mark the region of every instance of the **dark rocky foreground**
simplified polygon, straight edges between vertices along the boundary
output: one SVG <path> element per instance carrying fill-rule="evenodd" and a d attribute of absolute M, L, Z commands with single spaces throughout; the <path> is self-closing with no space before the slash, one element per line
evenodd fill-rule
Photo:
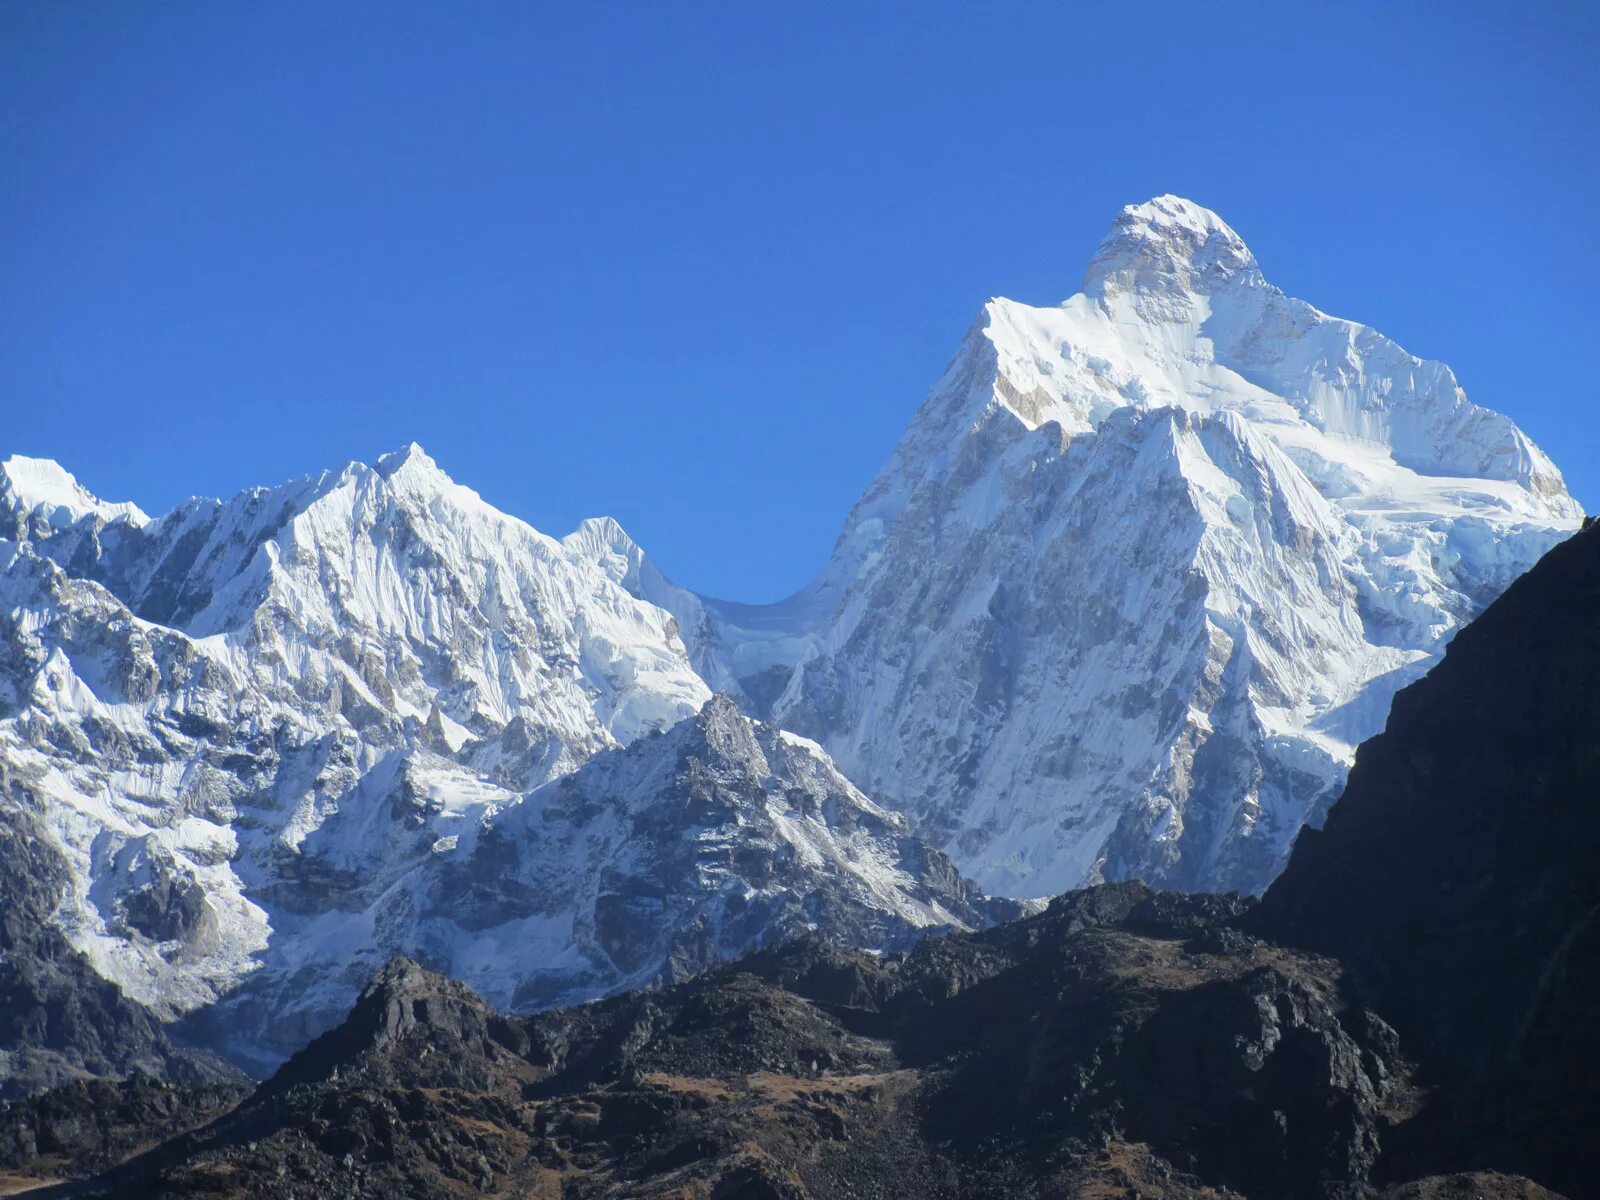
<path fill-rule="evenodd" d="M 71 947 L 50 918 L 70 880 L 67 868 L 36 829 L 29 805 L 20 802 L 29 782 L 0 762 L 0 1048 L 0 1195 L 37 1177 L 72 1176 L 102 1170 L 155 1143 L 203 1124 L 236 1104 L 251 1091 L 244 1075 L 208 1053 L 174 1045 L 157 1017 L 97 975 L 89 961 Z"/>
<path fill-rule="evenodd" d="M 414 1197 L 488 1195 L 542 1197 L 911 1197 L 1544 1196 L 1533 1184 L 1496 1176 L 1389 1187 L 1384 1144 L 1425 1106 L 1414 1069 L 1389 1025 L 1351 999 L 1337 963 L 1260 940 L 1233 928 L 1245 905 L 1233 899 L 1178 897 L 1128 883 L 1063 896 L 1046 913 L 983 933 L 929 941 L 905 957 L 881 959 L 808 941 L 765 952 L 681 986 L 524 1019 L 503 1018 L 463 986 L 399 960 L 374 979 L 345 1024 L 308 1047 L 234 1113 L 65 1195 Z"/>
<path fill-rule="evenodd" d="M 237 1109 L 89 1181 L 40 1194 L 99 1196 L 730 1198 L 1381 1197 L 1427 1200 L 1600 1195 L 1599 996 L 1600 824 L 1600 528 L 1563 544 L 1457 639 L 1442 666 L 1402 695 L 1387 733 L 1367 745 L 1324 833 L 1308 836 L 1260 905 L 1228 897 L 1183 897 L 1125 883 L 1067 895 L 1037 916 L 880 958 L 804 940 L 675 986 L 527 1018 L 502 1017 L 466 988 L 400 960 L 375 977 L 345 1023 L 305 1049 Z"/>
<path fill-rule="evenodd" d="M 0 1105 L 0 1177 L 10 1172 L 22 1177 L 68 1177 L 106 1170 L 132 1155 L 202 1125 L 229 1111 L 252 1091 L 242 1082 L 167 1081 L 142 1074 L 119 1080 L 82 1079 L 39 1094 Z"/>

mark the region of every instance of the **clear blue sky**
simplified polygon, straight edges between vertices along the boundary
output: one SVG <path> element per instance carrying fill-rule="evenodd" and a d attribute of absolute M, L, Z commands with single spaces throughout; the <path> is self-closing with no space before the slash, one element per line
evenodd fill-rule
<path fill-rule="evenodd" d="M 0 449 L 59 458 L 96 492 L 159 512 L 189 493 L 226 494 L 419 441 L 458 479 L 555 535 L 600 512 L 615 515 L 680 582 L 737 599 L 774 599 L 806 581 L 983 300 L 994 294 L 1050 303 L 1076 291 L 1087 258 L 1120 205 L 1172 190 L 1216 209 L 1245 236 L 1273 281 L 1329 311 L 1376 325 L 1416 353 L 1452 362 L 1473 398 L 1511 414 L 1553 453 L 1585 507 L 1600 508 L 1596 277 L 1600 266 L 1600 5 L 1584 3 L 1164 4 L 328 3 L 10 3 L 0 6 Z"/>

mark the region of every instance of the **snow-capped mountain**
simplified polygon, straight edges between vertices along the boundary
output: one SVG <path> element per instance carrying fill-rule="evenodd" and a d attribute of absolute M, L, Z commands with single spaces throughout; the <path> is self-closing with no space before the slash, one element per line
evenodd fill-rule
<path fill-rule="evenodd" d="M 1262 889 L 1283 864 L 1293 835 L 1336 797 L 1356 744 L 1381 729 L 1394 691 L 1427 670 L 1451 635 L 1581 518 L 1552 462 L 1507 418 L 1471 403 L 1446 365 L 1417 359 L 1371 328 L 1327 315 L 1269 285 L 1245 243 L 1215 214 L 1175 196 L 1125 208 L 1090 264 L 1080 293 L 1052 308 L 996 299 L 987 304 L 885 467 L 850 514 L 831 560 L 810 587 L 778 606 L 741 606 L 696 596 L 671 584 L 614 525 L 596 522 L 579 533 L 594 559 L 629 590 L 674 612 L 700 674 L 759 714 L 815 739 L 878 801 L 903 810 L 984 888 L 1006 895 L 1044 895 L 1101 878 L 1135 878 L 1192 889 Z"/>
<path fill-rule="evenodd" d="M 0 757 L 11 801 L 48 845 L 57 941 L 146 1009 L 261 1069 L 334 1021 L 383 956 L 405 952 L 467 980 L 500 1005 L 530 1008 L 670 978 L 807 927 L 880 948 L 932 927 L 982 924 L 999 912 L 957 870 L 996 894 L 1033 897 L 1126 876 L 1193 889 L 1264 888 L 1303 822 L 1318 820 L 1340 788 L 1355 745 L 1381 728 L 1393 693 L 1430 666 L 1455 631 L 1580 520 L 1557 470 L 1510 420 L 1468 402 L 1449 369 L 1273 289 L 1238 236 L 1208 210 L 1165 196 L 1125 210 L 1090 265 L 1083 291 L 1054 308 L 990 301 L 881 472 L 850 514 L 831 560 L 809 588 L 777 606 L 733 605 L 674 585 L 613 520 L 590 520 L 562 541 L 540 534 L 451 480 L 418 448 L 223 501 L 191 500 L 161 518 L 93 497 L 56 463 L 13 457 L 0 466 Z"/>
<path fill-rule="evenodd" d="M 396 455 L 222 502 L 194 500 L 159 519 L 93 498 L 56 464 L 13 457 L 0 468 L 0 757 L 21 780 L 70 877 L 56 916 L 67 942 L 133 999 L 168 1019 L 184 1018 L 240 1060 L 260 1067 L 336 1020 L 372 969 L 371 956 L 401 949 L 456 969 L 508 1003 L 589 996 L 810 923 L 871 939 L 916 927 L 973 920 L 975 900 L 937 852 L 914 853 L 902 821 L 871 806 L 813 748 L 741 727 L 691 667 L 670 614 L 629 594 L 589 557 L 495 510 L 412 447 Z M 713 803 L 674 774 L 689 733 L 662 733 L 705 709 L 726 752 L 697 758 L 728 777 L 719 819 L 693 828 L 650 805 Z M 615 841 L 635 818 L 699 848 L 670 873 L 668 844 L 628 850 Z M 541 792 L 601 752 L 633 743 L 645 748 L 609 767 Z M 655 885 L 662 908 L 628 928 L 626 906 Z M 521 834 L 482 837 L 502 816 Z"/>

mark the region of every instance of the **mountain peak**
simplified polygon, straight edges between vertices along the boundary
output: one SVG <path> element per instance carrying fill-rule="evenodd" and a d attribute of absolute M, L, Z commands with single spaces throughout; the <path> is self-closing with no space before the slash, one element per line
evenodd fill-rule
<path fill-rule="evenodd" d="M 369 467 L 362 464 L 351 464 L 357 473 L 368 472 L 382 481 L 390 492 L 428 501 L 442 497 L 447 498 L 455 506 L 467 508 L 497 520 L 511 519 L 487 502 L 474 490 L 456 481 L 417 442 L 413 441 L 396 450 L 379 456 Z"/>
<path fill-rule="evenodd" d="M 1241 274 L 1260 276 L 1256 259 L 1240 237 L 1217 213 L 1180 196 L 1165 194 L 1143 203 L 1124 206 L 1092 259 L 1085 276 L 1084 291 L 1095 292 L 1109 286 L 1142 290 L 1206 291 Z"/>
<path fill-rule="evenodd" d="M 514 1025 L 500 1018 L 470 986 L 427 969 L 409 958 L 397 955 L 375 974 L 360 995 L 345 1021 L 312 1041 L 282 1066 L 266 1087 L 267 1094 L 280 1093 L 297 1084 L 322 1082 L 353 1074 L 382 1079 L 397 1079 L 411 1086 L 481 1087 L 486 1065 L 511 1049 L 502 1039 L 516 1041 Z M 414 1056 L 414 1042 L 439 1043 L 445 1054 Z"/>
<path fill-rule="evenodd" d="M 412 441 L 395 451 L 379 456 L 374 465 L 379 474 L 386 478 L 393 478 L 398 472 L 443 474 L 437 464 L 416 441 Z"/>
<path fill-rule="evenodd" d="M 140 526 L 148 521 L 147 515 L 134 503 L 106 503 L 84 488 L 72 474 L 54 460 L 13 454 L 0 463 L 0 498 L 8 499 L 13 506 L 25 512 L 42 511 L 48 519 L 57 524 L 74 522 L 87 515 L 94 515 L 109 523 L 122 517 Z"/>
<path fill-rule="evenodd" d="M 630 557 L 642 554 L 642 550 L 617 520 L 609 516 L 584 518 L 574 531 L 563 538 L 563 544 L 577 551 L 598 559 L 605 554 L 615 554 Z"/>

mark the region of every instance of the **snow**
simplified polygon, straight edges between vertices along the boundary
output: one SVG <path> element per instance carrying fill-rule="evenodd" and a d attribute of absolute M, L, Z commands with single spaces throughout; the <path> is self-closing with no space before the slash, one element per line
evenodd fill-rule
<path fill-rule="evenodd" d="M 69 472 L 52 460 L 13 455 L 0 464 L 0 501 L 23 513 L 38 513 L 50 524 L 69 525 L 87 516 L 97 517 L 106 522 L 124 520 L 141 526 L 150 519 L 137 505 L 130 503 L 108 503 L 93 496 Z"/>
<path fill-rule="evenodd" d="M 1082 291 L 1051 307 L 992 299 L 851 516 L 818 580 L 786 604 L 756 608 L 700 599 L 699 621 L 682 623 L 697 668 L 759 713 L 814 738 L 873 796 L 905 811 L 985 888 L 1029 896 L 1125 874 L 1190 888 L 1264 888 L 1302 823 L 1318 820 L 1339 788 L 1357 743 L 1381 729 L 1392 693 L 1435 661 L 1448 637 L 1581 519 L 1551 460 L 1507 418 L 1470 402 L 1448 366 L 1418 359 L 1369 327 L 1330 316 L 1273 288 L 1241 237 L 1213 212 L 1173 195 L 1124 209 L 1088 265 Z M 648 576 L 658 597 L 675 587 L 634 548 L 629 582 Z"/>
<path fill-rule="evenodd" d="M 734 919 L 712 940 L 718 954 L 734 954 L 794 926 L 800 896 L 837 888 L 866 941 L 957 919 L 900 866 L 904 822 L 868 802 L 809 745 L 750 727 L 695 672 L 672 614 L 622 587 L 628 542 L 615 526 L 587 525 L 577 550 L 499 512 L 412 445 L 388 456 L 221 501 L 196 499 L 153 521 L 66 488 L 70 476 L 49 464 L 12 472 L 9 496 L 26 495 L 20 540 L 0 544 L 0 644 L 6 645 L 5 693 L 21 702 L 0 711 L 0 753 L 34 782 L 32 801 L 75 874 L 60 921 L 70 941 L 127 993 L 260 1070 L 341 1015 L 368 973 L 392 952 L 412 953 L 457 972 L 508 1005 L 579 1000 L 655 978 L 680 928 L 719 928 L 724 904 L 768 915 Z M 616 967 L 595 924 L 603 889 L 660 868 L 633 837 L 634 823 L 674 801 L 688 725 L 703 711 L 720 713 L 718 750 L 737 785 L 731 822 L 682 836 L 706 841 L 699 871 L 676 879 L 682 903 L 651 953 Z M 130 923 L 130 900 L 159 886 L 200 898 L 175 930 L 156 936 Z M 753 888 L 725 866 L 745 846 L 766 854 L 781 843 L 795 852 L 785 871 Z M 799 792 L 856 814 L 849 831 L 784 807 Z M 571 790 L 550 791 L 569 779 L 592 795 L 568 813 Z M 525 834 L 507 869 L 507 830 Z M 597 563 L 594 549 L 616 543 L 620 558 Z M 607 763 L 631 743 L 642 753 Z"/>

